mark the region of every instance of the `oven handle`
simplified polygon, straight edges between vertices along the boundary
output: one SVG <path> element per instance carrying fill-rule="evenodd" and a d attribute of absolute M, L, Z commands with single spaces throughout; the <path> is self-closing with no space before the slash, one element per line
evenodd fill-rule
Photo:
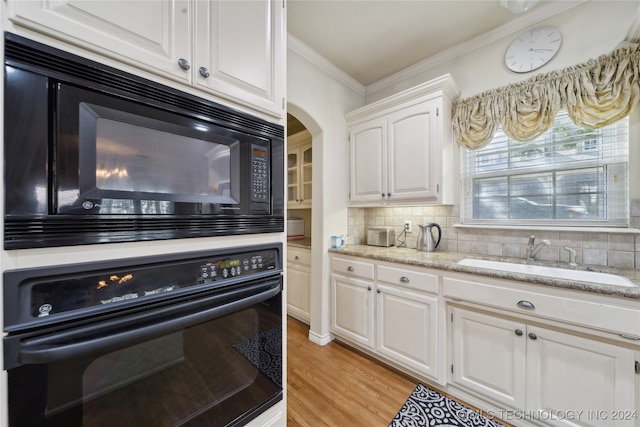
<path fill-rule="evenodd" d="M 269 289 L 235 301 L 211 308 L 149 325 L 132 329 L 126 331 L 81 341 L 75 341 L 68 343 L 54 343 L 46 345 L 47 338 L 35 340 L 43 344 L 24 348 L 19 351 L 18 359 L 21 364 L 46 364 L 107 350 L 115 350 L 167 334 L 240 310 L 269 299 L 277 295 L 281 290 L 279 281 L 276 287 L 271 282 Z M 73 336 L 80 337 L 86 331 L 92 331 L 92 326 L 73 329 Z M 138 314 L 126 318 L 127 323 L 134 322 L 139 318 L 145 318 L 148 314 Z M 221 296 L 216 295 L 198 300 L 198 305 L 215 300 Z M 102 321 L 102 326 L 108 327 L 110 323 L 120 323 L 122 319 Z M 192 305 L 193 301 L 172 307 L 172 311 Z"/>

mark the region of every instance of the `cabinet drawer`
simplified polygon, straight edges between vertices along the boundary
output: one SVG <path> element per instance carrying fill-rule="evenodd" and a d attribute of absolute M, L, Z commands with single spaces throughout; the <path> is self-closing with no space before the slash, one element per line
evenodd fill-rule
<path fill-rule="evenodd" d="M 422 269 L 402 266 L 377 265 L 377 277 L 378 281 L 422 291 L 434 293 L 438 293 L 439 286 L 438 275 L 430 273 Z"/>
<path fill-rule="evenodd" d="M 292 263 L 301 264 L 307 266 L 311 266 L 311 251 L 302 249 L 293 249 L 289 247 L 287 250 L 287 261 Z"/>
<path fill-rule="evenodd" d="M 640 337 L 640 308 L 633 308 L 611 305 L 606 301 L 589 301 L 579 299 L 579 295 L 571 296 L 558 296 L 529 290 L 515 289 L 507 284 L 479 282 L 474 277 L 467 281 L 463 278 L 443 277 L 443 295 L 447 297 L 500 308 L 525 314 L 539 316 L 616 333 Z"/>
<path fill-rule="evenodd" d="M 357 259 L 345 257 L 332 257 L 332 272 L 349 276 L 372 280 L 374 279 L 374 264 L 369 262 L 357 260 Z"/>

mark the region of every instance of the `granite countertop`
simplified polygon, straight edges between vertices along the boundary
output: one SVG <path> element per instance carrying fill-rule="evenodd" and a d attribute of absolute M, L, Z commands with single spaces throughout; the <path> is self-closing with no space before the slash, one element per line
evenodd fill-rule
<path fill-rule="evenodd" d="M 329 252 L 423 267 L 466 273 L 478 274 L 490 277 L 520 281 L 543 285 L 623 297 L 640 300 L 640 270 L 625 270 L 606 267 L 578 265 L 572 269 L 605 273 L 626 277 L 638 286 L 631 286 L 604 285 L 553 277 L 548 277 L 461 265 L 457 263 L 460 259 L 468 258 L 524 264 L 526 260 L 518 258 L 495 257 L 455 252 L 421 252 L 413 248 L 381 247 L 362 245 L 349 245 L 342 249 L 329 249 Z M 551 267 L 570 268 L 567 264 L 546 262 L 537 260 L 528 263 L 530 264 Z"/>
<path fill-rule="evenodd" d="M 306 249 L 311 249 L 311 238 L 307 237 L 306 237 L 302 239 L 296 239 L 288 240 L 287 243 L 288 246 L 301 248 Z"/>

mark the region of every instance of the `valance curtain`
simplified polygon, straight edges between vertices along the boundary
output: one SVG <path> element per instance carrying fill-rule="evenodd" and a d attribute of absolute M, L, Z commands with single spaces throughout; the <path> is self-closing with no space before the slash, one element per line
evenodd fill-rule
<path fill-rule="evenodd" d="M 550 127 L 557 112 L 564 108 L 575 124 L 588 128 L 598 128 L 614 122 L 628 115 L 640 97 L 640 45 L 634 44 L 590 60 L 586 63 L 539 75 L 524 81 L 476 95 L 456 102 L 453 107 L 453 127 L 458 144 L 472 150 L 482 148 L 492 140 L 500 125 L 508 136 L 519 141 L 530 141 L 538 137 Z"/>

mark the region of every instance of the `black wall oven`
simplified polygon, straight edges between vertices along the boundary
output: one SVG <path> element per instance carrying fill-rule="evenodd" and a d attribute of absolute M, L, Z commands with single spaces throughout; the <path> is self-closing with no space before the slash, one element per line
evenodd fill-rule
<path fill-rule="evenodd" d="M 212 102 L 8 33 L 5 37 L 5 153 L 5 249 L 13 249 L 129 241 L 276 232 L 284 232 L 284 128 Z"/>
<path fill-rule="evenodd" d="M 8 373 L 9 426 L 205 426 L 244 425 L 282 399 L 282 247 L 277 243 L 233 249 L 196 252 L 8 271 L 4 272 L 4 367 Z"/>

